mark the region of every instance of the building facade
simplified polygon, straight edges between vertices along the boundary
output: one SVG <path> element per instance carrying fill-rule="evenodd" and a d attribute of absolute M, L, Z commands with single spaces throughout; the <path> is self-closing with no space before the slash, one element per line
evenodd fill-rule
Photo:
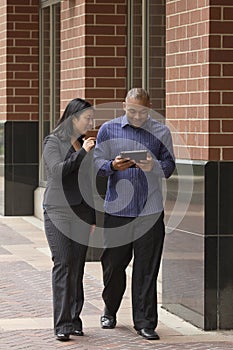
<path fill-rule="evenodd" d="M 177 173 L 167 182 L 166 208 L 168 233 L 166 238 L 162 271 L 162 291 L 164 307 L 204 329 L 233 329 L 233 277 L 232 273 L 233 257 L 232 253 L 233 241 L 232 219 L 233 209 L 232 183 L 233 171 L 233 0 L 18 0 L 0 0 L 0 121 L 1 193 L 1 215 L 40 215 L 41 199 L 45 182 L 43 167 L 40 161 L 42 153 L 42 140 L 51 131 L 68 101 L 77 96 L 87 99 L 95 106 L 122 102 L 128 89 L 132 87 L 144 87 L 150 92 L 153 108 L 164 117 L 172 132 L 177 160 Z M 96 126 L 109 118 L 108 113 L 96 116 Z"/>

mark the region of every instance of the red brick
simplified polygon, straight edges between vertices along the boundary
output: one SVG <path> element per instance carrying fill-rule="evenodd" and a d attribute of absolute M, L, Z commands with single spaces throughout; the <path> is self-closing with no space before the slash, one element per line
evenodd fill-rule
<path fill-rule="evenodd" d="M 86 4 L 86 11 L 87 13 L 100 14 L 106 13 L 110 14 L 114 14 L 115 12 L 115 5 L 111 4 L 100 4 L 96 5 L 92 4 Z"/>
<path fill-rule="evenodd" d="M 126 24 L 125 21 L 125 16 L 119 15 L 111 15 L 113 16 L 105 15 L 96 15 L 96 25 L 103 25 L 110 24 L 108 25 L 118 24 L 122 24 L 120 25 Z"/>
<path fill-rule="evenodd" d="M 114 26 L 95 26 L 90 26 L 90 25 L 86 27 L 86 34 L 98 35 L 113 35 L 115 34 L 115 30 Z"/>
<path fill-rule="evenodd" d="M 176 8 L 177 13 L 182 12 L 186 12 L 187 8 L 187 5 L 185 0 L 180 0 L 182 1 L 177 1 L 176 4 L 177 10 Z"/>
<path fill-rule="evenodd" d="M 210 49 L 211 48 L 221 48 L 221 36 L 219 35 L 210 35 L 209 40 Z"/>
<path fill-rule="evenodd" d="M 203 56 L 201 56 L 202 52 L 203 51 L 191 51 L 187 53 L 187 64 L 192 65 L 190 66 L 197 64 L 199 61 L 199 57 L 202 57 L 202 59 L 201 63 L 205 62 L 203 60 Z M 201 66 L 199 66 L 199 72 L 201 72 Z"/>
<path fill-rule="evenodd" d="M 224 64 L 223 67 L 223 75 L 226 76 L 233 76 L 233 64 Z"/>
<path fill-rule="evenodd" d="M 210 24 L 210 33 L 223 34 L 232 34 L 232 22 L 230 21 L 211 21 Z"/>
<path fill-rule="evenodd" d="M 233 7 L 227 7 L 223 8 L 223 19 L 226 20 L 233 20 Z"/>
<path fill-rule="evenodd" d="M 209 103 L 212 104 L 220 104 L 220 92 L 210 91 L 209 94 Z"/>
<path fill-rule="evenodd" d="M 114 79 L 101 78 L 97 78 L 96 81 L 96 87 L 113 87 L 113 88 L 117 87 L 121 87 L 121 88 L 125 86 L 125 79 L 114 78 Z"/>
<path fill-rule="evenodd" d="M 210 77 L 219 76 L 221 75 L 221 65 L 219 64 L 210 64 L 209 69 L 209 71 Z M 232 72 L 233 74 L 233 69 Z M 232 66 L 233 68 L 233 65 Z"/>
<path fill-rule="evenodd" d="M 90 68 L 86 68 L 86 77 L 114 77 L 114 68 L 111 67 L 107 68 L 96 68 L 88 67 Z"/>
<path fill-rule="evenodd" d="M 193 24 L 187 27 L 187 37 L 191 37 L 199 35 L 198 34 L 198 26 L 197 24 Z"/>
<path fill-rule="evenodd" d="M 230 0 L 211 0 L 211 4 L 212 6 L 217 5 L 218 7 L 221 3 L 221 6 L 227 5 L 232 6 L 232 1 Z"/>
<path fill-rule="evenodd" d="M 93 47 L 86 47 L 86 55 L 89 56 L 107 56 L 114 56 L 115 48 L 113 47 L 108 47 L 104 46 L 100 47 L 95 46 Z"/>
<path fill-rule="evenodd" d="M 184 26 L 182 27 L 176 28 L 175 31 L 176 35 L 176 39 L 179 39 L 186 38 L 186 27 Z"/>
<path fill-rule="evenodd" d="M 186 25 L 190 23 L 189 17 L 189 13 L 186 12 L 184 13 L 179 14 L 180 20 L 180 25 L 183 26 L 181 25 Z"/>
<path fill-rule="evenodd" d="M 126 77 L 127 75 L 127 69 L 125 68 L 116 68 L 116 77 Z"/>
<path fill-rule="evenodd" d="M 117 26 L 116 29 L 116 34 L 118 35 L 122 35 L 126 36 L 127 34 L 127 30 L 126 26 Z"/>
<path fill-rule="evenodd" d="M 127 12 L 127 5 L 117 5 L 117 13 L 120 14 L 126 14 Z"/>
<path fill-rule="evenodd" d="M 31 84 L 30 80 L 27 79 L 27 80 L 22 81 L 21 79 L 19 80 L 13 79 L 15 80 L 8 80 L 7 83 L 8 87 L 30 87 L 30 82 Z"/>
<path fill-rule="evenodd" d="M 194 147 L 190 148 L 189 147 L 190 157 L 191 159 L 196 160 L 202 160 L 202 148 Z"/>
<path fill-rule="evenodd" d="M 213 146 L 218 146 L 222 147 L 227 146 L 232 146 L 232 133 L 228 134 L 224 133 L 226 134 L 210 134 L 210 145 Z"/>
<path fill-rule="evenodd" d="M 171 16 L 168 19 L 168 24 L 169 28 L 171 28 L 176 27 L 180 25 L 180 16 L 177 14 L 175 14 Z"/>
<path fill-rule="evenodd" d="M 176 12 L 176 3 L 174 2 L 168 2 L 166 6 L 166 12 L 168 17 Z"/>
<path fill-rule="evenodd" d="M 209 109 L 210 117 L 213 118 L 218 118 L 216 119 L 225 118 L 233 118 L 233 111 L 232 106 L 210 106 Z"/>
<path fill-rule="evenodd" d="M 114 37 L 102 36 L 100 35 L 96 37 L 96 45 L 109 45 L 111 46 L 120 45 L 124 46 L 126 43 L 126 38 L 123 36 L 112 36 Z"/>
<path fill-rule="evenodd" d="M 8 16 L 7 20 L 10 22 L 28 22 L 26 23 L 30 22 L 30 15 L 20 14 L 8 14 Z"/>
<path fill-rule="evenodd" d="M 193 50 L 199 50 L 201 47 L 201 39 L 199 38 L 194 38 L 190 40 L 190 49 Z"/>
<path fill-rule="evenodd" d="M 180 94 L 179 97 L 179 104 L 182 105 L 188 105 L 189 103 L 189 94 L 185 93 L 186 94 Z"/>
<path fill-rule="evenodd" d="M 233 159 L 233 148 L 231 147 L 229 148 L 223 148 L 223 160 L 232 161 Z"/>
<path fill-rule="evenodd" d="M 220 132 L 220 120 L 215 120 L 211 119 L 209 122 L 209 132 L 212 133 Z"/>
<path fill-rule="evenodd" d="M 180 75 L 180 79 L 189 78 L 189 67 L 180 67 L 179 69 Z"/>
<path fill-rule="evenodd" d="M 193 105 L 199 105 L 201 102 L 201 94 L 199 93 L 191 93 L 190 96 L 190 104 Z"/>
<path fill-rule="evenodd" d="M 233 120 L 222 120 L 222 131 L 224 132 L 229 132 L 227 133 L 232 132 L 233 132 Z"/>
<path fill-rule="evenodd" d="M 196 23 L 201 21 L 202 17 L 202 11 L 200 10 L 195 10 L 191 12 L 190 13 L 190 19 L 191 23 Z"/>
<path fill-rule="evenodd" d="M 12 112 L 14 113 L 9 113 L 8 116 L 8 120 L 11 121 L 11 120 L 18 121 L 16 120 L 22 121 L 26 121 L 30 120 L 30 113 L 26 113 L 24 112 L 20 113 L 16 113 Z"/>
<path fill-rule="evenodd" d="M 20 89 L 16 88 L 18 89 L 15 89 L 15 94 L 18 96 L 25 96 L 29 95 L 30 96 L 34 95 L 38 95 L 38 89 L 33 88 L 35 89 L 30 88 L 28 89 L 24 88 Z"/>
<path fill-rule="evenodd" d="M 194 80 L 188 80 L 187 83 L 187 90 L 188 92 L 193 91 L 197 91 L 197 84 L 198 84 L 196 79 Z"/>
<path fill-rule="evenodd" d="M 229 78 L 226 77 L 222 78 L 210 78 L 209 84 L 210 90 L 232 90 L 233 86 L 233 78 Z"/>
<path fill-rule="evenodd" d="M 119 99 L 120 102 L 124 100 L 126 95 L 126 88 L 120 89 L 120 88 L 116 90 L 116 98 Z"/>
<path fill-rule="evenodd" d="M 223 92 L 222 103 L 225 104 L 231 104 L 232 106 L 233 96 L 233 91 L 231 92 Z M 233 87 L 232 88 L 233 90 Z"/>
<path fill-rule="evenodd" d="M 223 48 L 232 48 L 233 46 L 233 39 L 232 35 L 230 36 L 223 36 Z"/>
<path fill-rule="evenodd" d="M 38 13 L 38 7 L 36 6 L 24 6 L 20 5 L 22 6 L 15 6 L 15 13 L 18 14 L 22 13 L 23 14 L 27 13 L 31 14 L 34 13 Z"/>
<path fill-rule="evenodd" d="M 220 160 L 220 150 L 221 149 L 217 148 L 210 147 L 209 150 L 209 159 L 212 160 Z"/>
<path fill-rule="evenodd" d="M 210 50 L 210 52 L 209 56 L 210 62 L 230 62 L 230 64 L 233 60 L 233 50 Z"/>
<path fill-rule="evenodd" d="M 96 61 L 96 65 L 100 67 L 103 66 L 118 66 L 120 67 L 125 66 L 126 62 L 126 59 L 124 58 L 120 58 L 114 57 L 110 58 L 98 58 L 97 56 Z"/>
<path fill-rule="evenodd" d="M 25 111 L 25 113 L 30 112 L 37 112 L 38 110 L 38 106 L 36 105 L 30 104 L 26 104 L 20 105 L 22 104 L 16 104 L 15 107 L 15 111 L 16 113 L 20 112 L 24 113 Z"/>
<path fill-rule="evenodd" d="M 9 38 L 30 38 L 30 31 L 21 31 L 17 30 L 19 31 L 8 31 L 7 35 L 8 35 Z"/>
<path fill-rule="evenodd" d="M 116 47 L 116 56 L 119 57 L 123 57 L 121 56 L 126 57 L 127 55 L 127 48 L 125 47 Z"/>
<path fill-rule="evenodd" d="M 16 47 L 20 46 L 24 47 L 27 46 L 25 47 L 37 46 L 38 42 L 38 40 L 36 39 L 26 39 L 22 38 L 24 39 L 15 39 L 15 46 L 18 46 Z"/>
<path fill-rule="evenodd" d="M 86 92 L 87 96 L 90 96 L 94 98 L 104 98 L 102 97 L 110 98 L 114 98 L 114 89 L 86 89 Z"/>
<path fill-rule="evenodd" d="M 213 20 L 221 20 L 221 8 L 219 7 L 215 7 L 211 6 L 209 9 L 210 13 L 210 19 Z"/>
<path fill-rule="evenodd" d="M 209 120 L 201 120 L 200 123 L 201 121 L 201 126 L 200 130 L 203 132 L 204 132 L 208 133 L 209 131 Z"/>
<path fill-rule="evenodd" d="M 30 102 L 30 96 L 21 97 L 13 96 L 14 97 L 8 96 L 7 99 L 7 103 L 12 104 L 10 105 L 20 104 L 24 104 L 28 105 Z"/>

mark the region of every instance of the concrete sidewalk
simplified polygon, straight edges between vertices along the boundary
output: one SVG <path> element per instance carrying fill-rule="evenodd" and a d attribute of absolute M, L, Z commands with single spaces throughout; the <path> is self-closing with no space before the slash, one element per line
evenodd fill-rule
<path fill-rule="evenodd" d="M 137 335 L 132 326 L 130 287 L 131 271 L 128 267 L 128 287 L 118 315 L 117 327 L 112 330 L 104 330 L 100 328 L 99 321 L 103 308 L 103 303 L 101 298 L 102 286 L 102 278 L 100 262 L 86 262 L 85 277 L 85 302 L 82 315 L 85 337 L 72 337 L 71 342 L 59 342 L 54 338 L 52 326 L 51 260 L 41 221 L 33 217 L 0 217 L 0 346 L 0 350 L 12 349 L 45 350 L 64 348 L 64 349 L 103 350 L 107 349 L 116 350 L 139 349 L 165 349 L 174 350 L 178 349 L 203 350 L 214 350 L 233 349 L 233 331 L 205 332 L 187 323 L 159 307 L 159 324 L 157 330 L 161 338 L 159 341 L 147 341 Z"/>

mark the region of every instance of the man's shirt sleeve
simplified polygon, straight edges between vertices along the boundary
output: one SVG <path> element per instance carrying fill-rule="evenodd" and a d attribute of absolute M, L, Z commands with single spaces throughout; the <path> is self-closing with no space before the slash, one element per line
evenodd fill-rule
<path fill-rule="evenodd" d="M 156 173 L 156 174 L 166 178 L 169 178 L 172 174 L 175 168 L 175 160 L 173 148 L 172 139 L 171 134 L 168 128 L 167 128 L 166 132 L 162 141 L 160 147 L 159 155 L 157 159 L 155 159 L 155 165 L 152 171 Z"/>

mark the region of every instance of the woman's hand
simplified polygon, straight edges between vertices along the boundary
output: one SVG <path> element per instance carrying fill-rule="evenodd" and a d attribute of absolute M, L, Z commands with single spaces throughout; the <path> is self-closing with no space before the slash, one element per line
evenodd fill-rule
<path fill-rule="evenodd" d="M 90 137 L 86 139 L 85 138 L 82 146 L 85 150 L 87 151 L 85 152 L 89 152 L 95 145 L 96 138 L 94 137 Z"/>
<path fill-rule="evenodd" d="M 91 225 L 90 229 L 90 233 L 91 235 L 94 234 L 95 228 L 96 230 L 96 225 L 94 224 L 92 225 Z"/>

